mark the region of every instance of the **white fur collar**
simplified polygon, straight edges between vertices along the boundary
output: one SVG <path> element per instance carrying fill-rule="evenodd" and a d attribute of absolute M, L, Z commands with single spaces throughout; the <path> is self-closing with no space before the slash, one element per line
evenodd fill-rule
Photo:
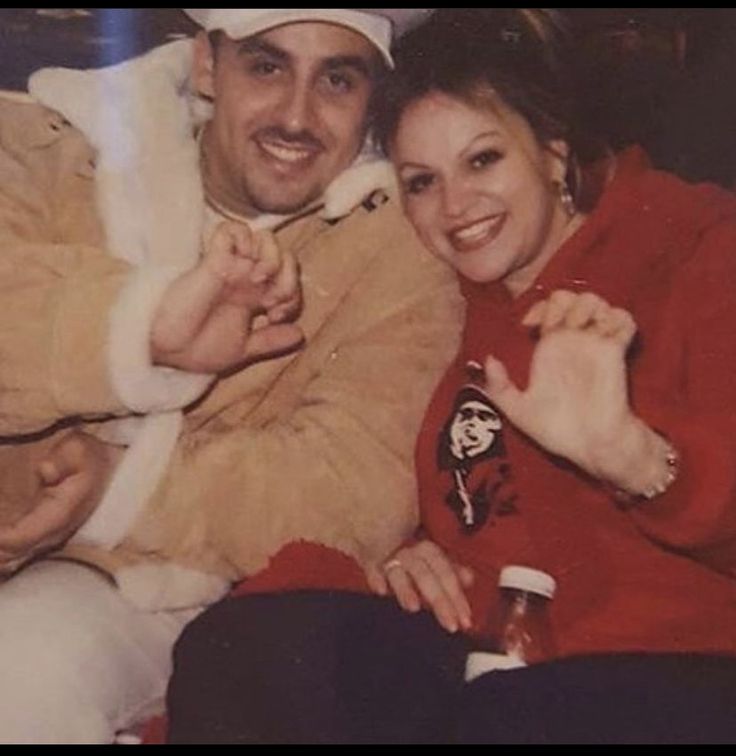
<path fill-rule="evenodd" d="M 157 48 L 140 57 L 111 67 L 95 70 L 44 69 L 31 76 L 29 90 L 37 100 L 61 113 L 86 136 L 98 153 L 96 173 L 99 205 L 110 248 L 115 255 L 134 264 L 167 264 L 187 269 L 198 259 L 204 210 L 195 128 L 210 117 L 209 105 L 190 91 L 189 78 L 193 55 L 192 40 L 181 40 Z M 352 167 L 337 178 L 325 193 L 325 217 L 338 218 L 348 214 L 375 189 L 392 187 L 394 179 L 390 166 L 367 148 Z"/>

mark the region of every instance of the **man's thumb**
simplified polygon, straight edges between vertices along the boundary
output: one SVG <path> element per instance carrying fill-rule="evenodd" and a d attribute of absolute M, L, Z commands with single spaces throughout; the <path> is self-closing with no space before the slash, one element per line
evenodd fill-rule
<path fill-rule="evenodd" d="M 277 356 L 291 352 L 302 346 L 304 342 L 304 335 L 301 329 L 293 324 L 269 324 L 253 331 L 249 337 L 246 346 L 246 357 L 251 361 Z"/>

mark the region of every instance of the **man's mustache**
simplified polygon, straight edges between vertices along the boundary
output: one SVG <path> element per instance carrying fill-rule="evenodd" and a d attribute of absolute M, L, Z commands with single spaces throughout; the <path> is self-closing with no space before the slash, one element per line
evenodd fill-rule
<path fill-rule="evenodd" d="M 323 143 L 309 131 L 303 131 L 294 133 L 290 133 L 280 128 L 274 127 L 260 130 L 257 135 L 257 139 L 276 141 L 287 145 L 314 150 L 320 150 L 324 149 Z"/>

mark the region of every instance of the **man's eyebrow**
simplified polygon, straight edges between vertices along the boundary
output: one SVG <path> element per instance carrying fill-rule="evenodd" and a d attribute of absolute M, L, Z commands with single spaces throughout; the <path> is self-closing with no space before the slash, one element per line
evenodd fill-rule
<path fill-rule="evenodd" d="M 273 44 L 259 38 L 255 37 L 243 40 L 239 45 L 238 50 L 238 54 L 266 54 L 273 58 L 282 61 L 288 60 L 290 56 L 286 51 Z"/>

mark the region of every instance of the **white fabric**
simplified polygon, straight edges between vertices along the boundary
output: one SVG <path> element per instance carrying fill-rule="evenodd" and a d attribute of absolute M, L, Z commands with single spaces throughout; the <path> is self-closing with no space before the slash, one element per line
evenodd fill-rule
<path fill-rule="evenodd" d="M 257 9 L 229 8 L 227 9 L 183 9 L 190 17 L 207 31 L 222 30 L 232 39 L 237 40 L 256 35 L 278 26 L 291 23 L 307 21 L 319 21 L 331 23 L 349 28 L 364 36 L 379 50 L 389 66 L 394 66 L 390 50 L 392 38 L 392 23 L 386 16 L 354 9 Z"/>
<path fill-rule="evenodd" d="M 151 415 L 141 422 L 132 444 L 120 462 L 102 500 L 93 513 L 72 538 L 73 543 L 90 543 L 111 550 L 119 544 L 130 530 L 143 505 L 153 493 L 165 473 L 171 455 L 178 439 L 183 420 L 181 412 L 169 412 Z M 121 429 L 129 429 L 129 424 L 121 424 Z M 131 495 L 132 486 L 135 486 L 136 496 Z"/>
<path fill-rule="evenodd" d="M 197 612 L 147 613 L 132 607 L 106 579 L 89 568 L 73 563 L 46 561 L 33 565 L 0 586 L 0 662 L 3 690 L 0 706 L 0 744 L 104 744 L 111 743 L 116 733 L 160 711 L 170 673 L 172 646 L 185 626 Z"/>

